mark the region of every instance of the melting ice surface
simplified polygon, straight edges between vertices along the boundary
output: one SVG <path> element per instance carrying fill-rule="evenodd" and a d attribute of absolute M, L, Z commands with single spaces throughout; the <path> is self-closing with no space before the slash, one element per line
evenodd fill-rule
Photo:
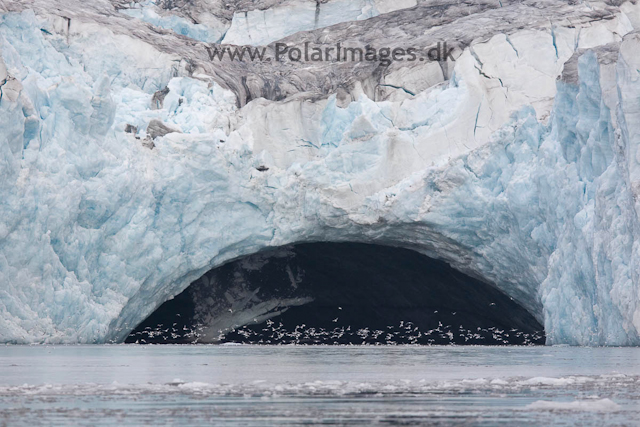
<path fill-rule="evenodd" d="M 205 422 L 224 422 L 241 425 L 295 425 L 311 423 L 369 425 L 373 422 L 418 424 L 422 422 L 537 425 L 593 425 L 634 423 L 640 413 L 640 350 L 632 348 L 504 347 L 424 347 L 416 346 L 358 347 L 289 346 L 261 347 L 244 345 L 226 346 L 156 346 L 109 345 L 105 346 L 0 346 L 0 418 L 10 424 L 14 421 L 41 423 L 166 424 L 194 425 Z"/>

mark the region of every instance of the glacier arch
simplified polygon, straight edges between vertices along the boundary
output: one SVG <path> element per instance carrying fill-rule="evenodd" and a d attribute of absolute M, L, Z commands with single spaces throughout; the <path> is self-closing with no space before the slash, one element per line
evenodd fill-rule
<path fill-rule="evenodd" d="M 275 71 L 260 64 L 207 63 L 203 44 L 130 19 L 102 0 L 80 8 L 75 0 L 63 0 L 53 9 L 45 0 L 28 6 L 12 1 L 1 17 L 0 111 L 0 342 L 121 342 L 136 324 L 211 268 L 267 248 L 314 241 L 371 243 L 407 248 L 444 261 L 465 274 L 492 283 L 544 323 L 548 344 L 633 345 L 640 344 L 638 197 L 638 98 L 638 11 L 632 3 L 606 7 L 547 2 L 503 2 L 505 7 L 478 3 L 471 18 L 456 15 L 456 6 L 442 6 L 434 18 L 430 5 L 386 16 L 407 34 L 447 37 L 453 34 L 482 34 L 459 43 L 456 62 L 434 66 L 337 71 L 322 63 L 312 74 L 290 63 Z M 384 31 L 384 16 L 332 28 L 334 36 L 393 37 Z M 440 24 L 427 32 L 411 21 L 419 12 Z M 161 103 L 151 103 L 155 92 L 166 93 Z M 517 16 L 527 16 L 527 29 L 519 28 Z M 279 78 L 277 87 L 267 84 L 273 75 Z M 300 33 L 301 41 L 318 33 Z M 404 91 L 397 82 L 413 85 Z"/>
<path fill-rule="evenodd" d="M 527 345 L 544 343 L 543 326 L 524 309 L 492 286 L 455 271 L 445 263 L 425 257 L 413 251 L 385 246 L 350 243 L 308 243 L 269 250 L 231 262 L 208 272 L 175 298 L 164 303 L 127 337 L 126 343 L 209 343 L 232 342 L 276 344 L 296 343 L 319 344 L 441 344 Z"/>

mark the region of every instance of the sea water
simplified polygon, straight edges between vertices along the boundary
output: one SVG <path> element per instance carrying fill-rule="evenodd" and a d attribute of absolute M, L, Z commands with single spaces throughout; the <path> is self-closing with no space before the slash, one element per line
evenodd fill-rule
<path fill-rule="evenodd" d="M 483 425 L 508 424 L 633 424 L 640 414 L 640 348 L 422 346 L 263 346 L 241 345 L 97 345 L 89 346 L 0 346 L 0 425 L 111 425 L 117 423 L 144 425 L 200 425 L 204 423 L 225 423 L 231 425 L 289 425 L 312 424 L 367 425 L 373 424 L 398 425 L 430 423 Z"/>

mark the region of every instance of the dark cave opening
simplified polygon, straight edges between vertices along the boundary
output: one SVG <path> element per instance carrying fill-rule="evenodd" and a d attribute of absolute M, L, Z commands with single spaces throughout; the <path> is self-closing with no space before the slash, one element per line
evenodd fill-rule
<path fill-rule="evenodd" d="M 303 344 L 438 344 L 524 345 L 544 344 L 545 339 L 542 325 L 520 305 L 489 284 L 462 274 L 445 263 L 406 249 L 378 245 L 351 243 L 310 243 L 281 248 L 236 260 L 210 271 L 175 298 L 164 303 L 128 336 L 126 343 L 204 343 Z"/>

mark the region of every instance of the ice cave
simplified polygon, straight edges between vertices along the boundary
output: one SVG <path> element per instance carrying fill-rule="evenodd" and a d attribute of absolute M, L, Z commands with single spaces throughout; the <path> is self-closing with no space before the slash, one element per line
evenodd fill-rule
<path fill-rule="evenodd" d="M 281 248 L 249 256 L 210 271 L 173 299 L 166 302 L 130 334 L 126 341 L 132 343 L 215 343 L 302 344 L 433 344 L 529 345 L 544 343 L 543 327 L 534 317 L 518 304 L 491 286 L 456 271 L 443 262 L 431 259 L 411 250 L 374 245 L 347 243 L 309 243 Z"/>
<path fill-rule="evenodd" d="M 475 2 L 350 0 L 319 2 L 292 0 L 230 1 L 226 6 L 206 7 L 204 1 L 38 0 L 0 2 L 0 343 L 107 343 L 145 339 L 188 340 L 184 333 L 172 338 L 171 326 L 201 329 L 203 343 L 223 339 L 238 342 L 298 338 L 310 342 L 327 333 L 332 341 L 440 343 L 449 332 L 458 340 L 516 340 L 502 335 L 514 329 L 533 343 L 603 346 L 640 345 L 640 5 L 630 1 L 568 2 L 557 0 L 480 0 Z M 272 56 L 275 42 L 328 47 L 347 40 L 358 45 L 427 49 L 445 40 L 453 53 L 447 61 L 330 62 L 214 60 L 210 54 L 215 46 L 262 46 Z M 169 332 L 137 335 L 161 323 Z M 380 325 L 370 311 L 384 306 Z"/>

